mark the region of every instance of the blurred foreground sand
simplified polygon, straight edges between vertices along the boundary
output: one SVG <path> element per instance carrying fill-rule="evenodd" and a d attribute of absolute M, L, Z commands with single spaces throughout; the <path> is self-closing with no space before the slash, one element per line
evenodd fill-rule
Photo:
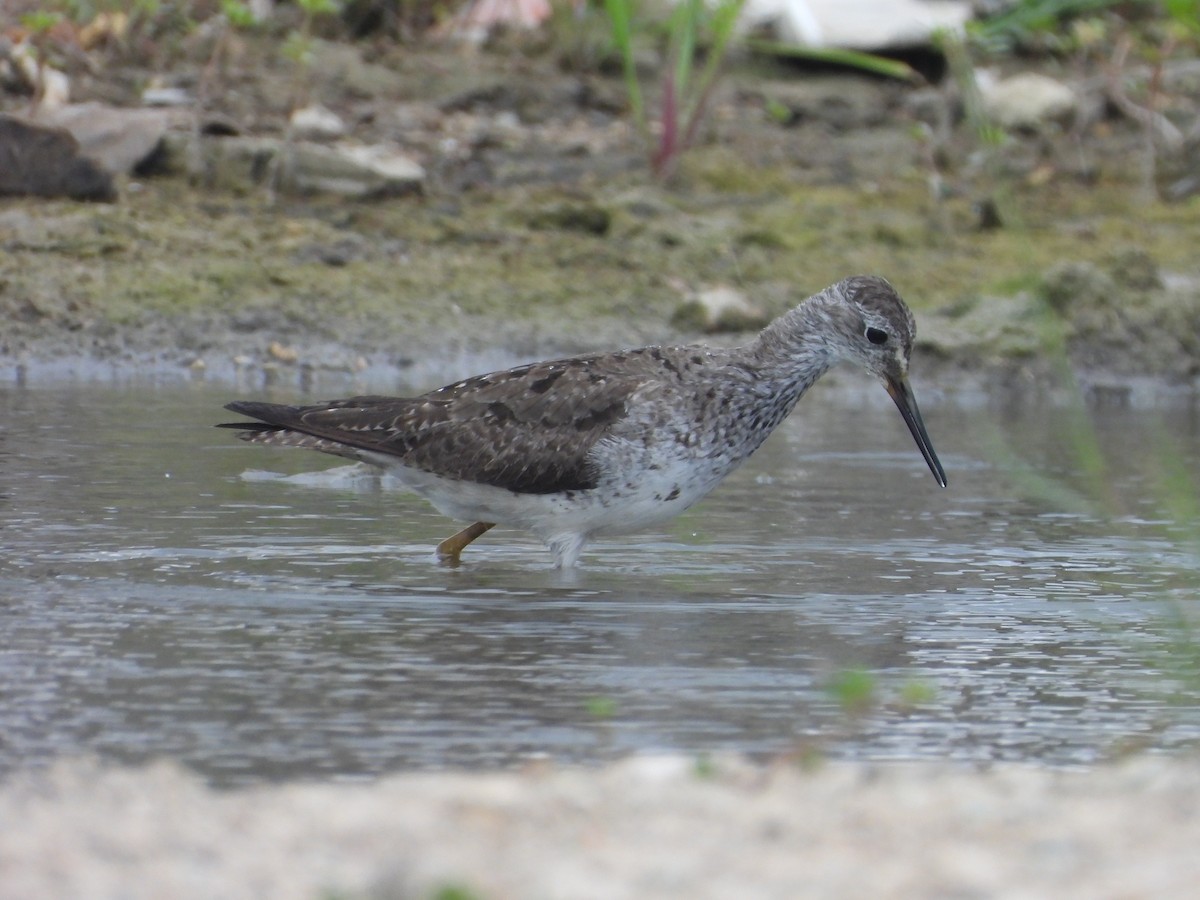
<path fill-rule="evenodd" d="M 637 757 L 597 769 L 536 764 L 518 772 L 401 774 L 361 783 L 289 783 L 218 792 L 174 763 L 122 770 L 80 762 L 59 763 L 49 771 L 13 776 L 0 785 L 0 898 L 430 898 L 455 887 L 476 898 L 693 898 L 914 897 L 1194 898 L 1200 895 L 1200 760 L 1151 756 L 1074 773 L 1007 763 L 979 770 L 941 764 L 825 764 L 814 769 L 719 760 L 703 766 L 682 757 Z"/>

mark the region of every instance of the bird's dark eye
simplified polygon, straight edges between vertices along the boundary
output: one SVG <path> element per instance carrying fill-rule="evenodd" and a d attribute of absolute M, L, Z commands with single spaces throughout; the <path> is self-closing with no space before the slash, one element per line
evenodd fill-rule
<path fill-rule="evenodd" d="M 869 326 L 866 330 L 865 335 L 872 344 L 879 345 L 885 344 L 888 339 L 888 333 L 882 330 Z"/>

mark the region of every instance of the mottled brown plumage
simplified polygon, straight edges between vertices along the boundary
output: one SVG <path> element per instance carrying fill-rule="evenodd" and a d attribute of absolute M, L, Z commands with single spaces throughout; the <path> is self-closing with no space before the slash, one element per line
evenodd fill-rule
<path fill-rule="evenodd" d="M 243 430 L 239 436 L 254 443 L 304 447 L 368 462 L 385 468 L 448 515 L 478 522 L 440 546 L 451 558 L 495 521 L 516 524 L 538 533 L 554 551 L 558 565 L 571 566 L 590 535 L 632 530 L 677 514 L 702 497 L 758 447 L 820 375 L 839 360 L 857 361 L 885 383 L 940 484 L 946 483 L 905 379 L 915 326 L 907 308 L 884 279 L 862 276 L 833 285 L 775 321 L 749 344 L 728 350 L 700 346 L 650 347 L 543 362 L 466 379 L 414 398 L 364 396 L 301 407 L 239 400 L 226 408 L 260 421 L 224 425 Z"/>

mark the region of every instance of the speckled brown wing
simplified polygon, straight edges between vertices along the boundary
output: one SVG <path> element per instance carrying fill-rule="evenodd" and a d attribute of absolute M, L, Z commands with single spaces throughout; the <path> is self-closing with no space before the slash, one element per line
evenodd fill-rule
<path fill-rule="evenodd" d="M 608 354 L 541 363 L 466 379 L 413 399 L 366 396 L 301 407 L 243 401 L 230 404 L 225 408 L 258 419 L 258 423 L 232 423 L 228 427 L 243 428 L 242 437 L 253 442 L 305 446 L 336 454 L 343 447 L 390 455 L 405 465 L 443 476 L 500 487 L 523 493 L 550 493 L 594 488 L 598 478 L 587 453 L 612 425 L 626 415 L 626 399 L 643 383 L 651 368 L 641 354 Z M 296 432 L 316 440 L 296 440 Z"/>

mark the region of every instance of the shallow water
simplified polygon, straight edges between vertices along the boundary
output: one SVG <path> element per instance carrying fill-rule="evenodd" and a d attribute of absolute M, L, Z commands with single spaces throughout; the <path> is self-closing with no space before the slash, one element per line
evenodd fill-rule
<path fill-rule="evenodd" d="M 468 549 L 458 570 L 436 566 L 431 547 L 457 527 L 420 501 L 318 454 L 250 447 L 209 426 L 229 418 L 220 404 L 248 392 L 203 386 L 0 388 L 0 508 L 4 516 L 0 592 L 0 774 L 81 752 L 120 762 L 175 756 L 222 784 L 288 777 L 359 776 L 409 767 L 512 764 L 536 755 L 588 762 L 636 750 L 795 752 L 868 759 L 935 758 L 1083 763 L 1133 747 L 1176 748 L 1200 737 L 1200 708 L 1177 666 L 1178 614 L 1197 603 L 1196 531 L 1172 527 L 1162 499 L 1180 488 L 1161 472 L 1166 460 L 1200 472 L 1196 416 L 1109 409 L 1094 413 L 1099 459 L 1092 476 L 1071 413 L 923 399 L 927 423 L 952 485 L 938 489 L 885 395 L 817 389 L 751 462 L 696 508 L 654 532 L 592 543 L 576 574 L 553 573 L 548 552 L 529 536 L 498 528 Z M 831 687 L 858 671 L 870 674 L 871 700 L 855 710 Z"/>

